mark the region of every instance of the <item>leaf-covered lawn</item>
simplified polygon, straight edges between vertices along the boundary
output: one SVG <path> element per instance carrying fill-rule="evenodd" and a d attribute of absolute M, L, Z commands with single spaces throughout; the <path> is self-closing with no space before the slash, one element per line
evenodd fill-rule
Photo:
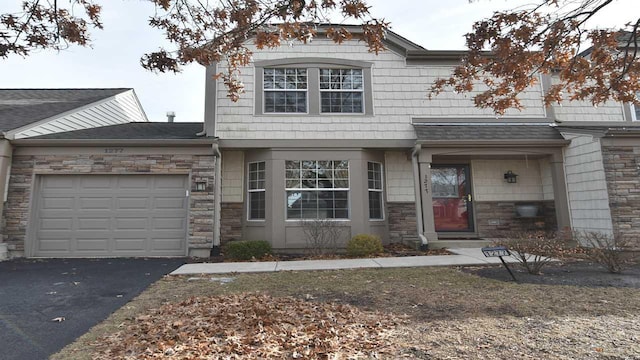
<path fill-rule="evenodd" d="M 329 354 L 337 354 L 337 359 L 354 357 L 460 359 L 478 358 L 493 359 L 640 359 L 640 290 L 625 288 L 595 288 L 506 283 L 483 278 L 446 268 L 407 268 L 403 269 L 378 269 L 231 275 L 235 280 L 226 284 L 203 275 L 198 278 L 168 277 L 159 281 L 138 297 L 54 357 L 60 359 L 128 358 L 156 357 L 193 358 L 225 358 L 221 354 L 243 358 L 280 358 L 324 358 Z"/>

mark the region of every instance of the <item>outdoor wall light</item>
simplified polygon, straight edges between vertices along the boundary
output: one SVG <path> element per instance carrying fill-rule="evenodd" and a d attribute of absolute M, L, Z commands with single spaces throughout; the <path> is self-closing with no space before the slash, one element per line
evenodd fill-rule
<path fill-rule="evenodd" d="M 207 184 L 206 181 L 197 181 L 196 183 L 195 190 L 198 191 L 205 191 L 206 189 Z"/>
<path fill-rule="evenodd" d="M 516 183 L 517 181 L 517 177 L 518 175 L 514 173 L 510 170 L 508 170 L 504 175 L 504 179 L 505 179 L 507 183 Z"/>

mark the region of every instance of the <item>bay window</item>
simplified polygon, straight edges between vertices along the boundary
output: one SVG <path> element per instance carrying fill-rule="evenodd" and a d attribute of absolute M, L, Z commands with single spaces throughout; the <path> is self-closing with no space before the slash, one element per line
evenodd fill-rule
<path fill-rule="evenodd" d="M 348 219 L 349 215 L 349 162 L 342 160 L 315 161 L 311 160 L 294 160 L 286 162 L 285 184 L 286 190 L 286 219 L 317 219 L 321 218 L 336 219 Z"/>

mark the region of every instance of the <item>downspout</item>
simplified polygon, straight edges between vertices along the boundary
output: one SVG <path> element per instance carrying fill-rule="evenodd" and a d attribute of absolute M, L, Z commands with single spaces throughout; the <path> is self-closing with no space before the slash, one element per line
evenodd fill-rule
<path fill-rule="evenodd" d="M 428 246 L 428 241 L 424 234 L 423 216 L 422 207 L 422 198 L 421 181 L 418 158 L 418 154 L 420 153 L 422 147 L 421 144 L 416 144 L 414 147 L 411 155 L 413 168 L 414 180 L 415 203 L 416 209 L 416 216 L 417 232 L 421 245 L 421 249 L 426 249 Z"/>
<path fill-rule="evenodd" d="M 220 255 L 220 247 L 221 233 L 220 229 L 221 215 L 220 216 L 221 208 L 221 177 L 222 173 L 221 164 L 221 154 L 218 143 L 212 144 L 215 160 L 215 175 L 213 193 L 214 191 L 214 207 L 213 230 L 213 246 L 211 252 L 211 256 L 216 256 Z"/>

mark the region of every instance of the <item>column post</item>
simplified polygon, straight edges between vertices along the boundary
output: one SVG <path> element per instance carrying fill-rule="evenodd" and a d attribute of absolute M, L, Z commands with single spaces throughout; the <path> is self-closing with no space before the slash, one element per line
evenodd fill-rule
<path fill-rule="evenodd" d="M 424 231 L 424 235 L 429 242 L 439 240 L 435 228 L 435 227 L 431 189 L 431 172 L 432 154 L 425 149 L 420 152 L 418 159 L 419 163 L 421 198 L 422 212 L 422 216 Z"/>
<path fill-rule="evenodd" d="M 552 154 L 550 162 L 554 194 L 554 200 L 556 215 L 558 226 L 558 230 L 562 230 L 571 229 L 571 221 L 569 208 L 568 197 L 564 167 L 564 162 L 562 150 L 558 150 Z"/>

